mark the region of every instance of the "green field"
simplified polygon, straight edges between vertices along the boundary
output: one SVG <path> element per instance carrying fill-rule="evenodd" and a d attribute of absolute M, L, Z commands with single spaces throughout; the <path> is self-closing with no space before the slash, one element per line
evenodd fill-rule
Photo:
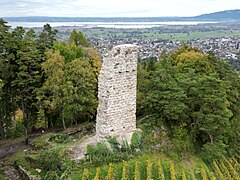
<path fill-rule="evenodd" d="M 184 41 L 200 39 L 211 38 L 232 37 L 240 38 L 240 31 L 233 31 L 224 30 L 212 31 L 198 32 L 178 33 L 159 33 L 158 30 L 154 29 L 140 29 L 136 30 L 128 29 L 86 29 L 82 31 L 86 36 L 90 37 L 93 36 L 99 38 L 141 38 L 145 40 L 159 39 L 170 40 L 177 40 Z"/>

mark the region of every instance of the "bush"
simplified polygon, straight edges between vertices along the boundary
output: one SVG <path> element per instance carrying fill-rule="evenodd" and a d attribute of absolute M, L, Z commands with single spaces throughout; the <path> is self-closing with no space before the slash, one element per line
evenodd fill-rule
<path fill-rule="evenodd" d="M 44 151 L 40 154 L 38 159 L 38 163 L 42 168 L 43 170 L 47 172 L 48 171 L 63 171 L 67 168 L 65 166 L 64 168 L 65 158 L 64 160 L 63 155 L 60 154 L 60 148 L 55 148 L 55 147 Z"/>
<path fill-rule="evenodd" d="M 202 153 L 203 159 L 208 160 L 218 159 L 222 157 L 224 155 L 226 155 L 227 151 L 226 153 L 227 145 L 220 141 L 219 142 L 209 143 L 204 144 L 202 149 Z"/>
<path fill-rule="evenodd" d="M 99 164 L 112 162 L 116 161 L 117 157 L 117 153 L 113 153 L 113 151 L 109 148 L 108 147 L 105 143 L 101 143 L 99 142 L 95 145 L 97 146 L 89 145 L 87 147 L 87 160 L 88 160 L 94 164 Z"/>
<path fill-rule="evenodd" d="M 110 137 L 112 136 L 108 137 L 108 139 L 107 140 L 110 145 L 112 150 L 115 152 L 119 152 L 121 150 L 121 146 L 119 142 L 117 141 L 116 137 Z"/>
<path fill-rule="evenodd" d="M 134 132 L 131 139 L 131 145 L 130 145 L 132 150 L 140 149 L 141 148 L 142 140 L 142 134 L 139 132 Z"/>
<path fill-rule="evenodd" d="M 97 146 L 89 145 L 87 147 L 87 160 L 93 163 L 94 165 L 99 164 L 107 164 L 113 162 L 118 162 L 120 161 L 129 159 L 129 158 L 133 153 L 134 152 L 130 145 L 129 145 L 127 141 L 123 141 L 121 145 L 117 140 L 116 137 L 109 137 L 107 141 L 107 143 L 101 142 L 100 144 L 99 142 L 95 145 Z M 133 139 L 134 145 L 133 144 L 134 149 L 138 147 L 140 147 L 140 136 L 137 134 L 135 134 Z"/>
<path fill-rule="evenodd" d="M 68 134 L 64 133 L 60 133 L 58 134 L 54 134 L 50 136 L 49 141 L 59 143 L 64 143 L 68 142 L 69 138 Z"/>
<path fill-rule="evenodd" d="M 172 137 L 172 141 L 173 145 L 176 150 L 176 152 L 180 155 L 184 155 L 184 153 L 191 152 L 193 148 L 193 145 L 191 139 L 187 130 L 187 129 L 183 128 L 186 126 L 184 125 L 179 125 L 181 126 L 176 126 L 172 127 L 172 132 L 173 136 Z"/>
<path fill-rule="evenodd" d="M 50 171 L 45 175 L 44 179 L 47 180 L 55 180 L 60 178 L 57 173 L 56 171 Z"/>
<path fill-rule="evenodd" d="M 39 149 L 45 148 L 49 145 L 48 138 L 50 136 L 46 135 L 44 135 L 40 137 L 35 139 L 36 140 L 31 141 L 30 144 L 31 145 L 36 148 Z"/>

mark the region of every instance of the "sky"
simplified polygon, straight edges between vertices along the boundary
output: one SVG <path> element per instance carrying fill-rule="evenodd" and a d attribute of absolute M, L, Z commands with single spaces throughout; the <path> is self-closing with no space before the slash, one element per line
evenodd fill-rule
<path fill-rule="evenodd" d="M 10 17 L 33 16 L 43 16 L 66 17 L 149 17 L 172 16 L 194 16 L 202 14 L 226 10 L 240 9 L 240 0 L 0 0 L 0 17 Z"/>

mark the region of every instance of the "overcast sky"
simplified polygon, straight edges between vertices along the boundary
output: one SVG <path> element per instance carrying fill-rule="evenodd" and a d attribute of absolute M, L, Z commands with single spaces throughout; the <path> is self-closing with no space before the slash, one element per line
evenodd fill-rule
<path fill-rule="evenodd" d="M 168 16 L 192 16 L 219 11 L 226 10 L 236 9 L 240 9 L 240 0 L 0 0 L 0 17 L 17 16 L 57 16 L 80 17 L 145 17 Z"/>

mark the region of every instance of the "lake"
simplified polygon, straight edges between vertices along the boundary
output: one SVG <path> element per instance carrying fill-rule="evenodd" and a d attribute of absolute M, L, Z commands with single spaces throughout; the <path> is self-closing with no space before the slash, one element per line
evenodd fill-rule
<path fill-rule="evenodd" d="M 76 26 L 86 28 L 102 27 L 105 28 L 148 28 L 157 27 L 165 25 L 190 25 L 207 24 L 216 23 L 218 22 L 214 22 L 204 21 L 206 22 L 200 21 L 174 21 L 170 22 L 50 22 L 49 23 L 52 27 L 67 26 Z M 39 27 L 43 27 L 44 23 L 45 24 L 49 22 L 9 22 L 8 25 L 12 26 L 14 28 L 18 26 L 20 26 L 28 28 Z"/>

